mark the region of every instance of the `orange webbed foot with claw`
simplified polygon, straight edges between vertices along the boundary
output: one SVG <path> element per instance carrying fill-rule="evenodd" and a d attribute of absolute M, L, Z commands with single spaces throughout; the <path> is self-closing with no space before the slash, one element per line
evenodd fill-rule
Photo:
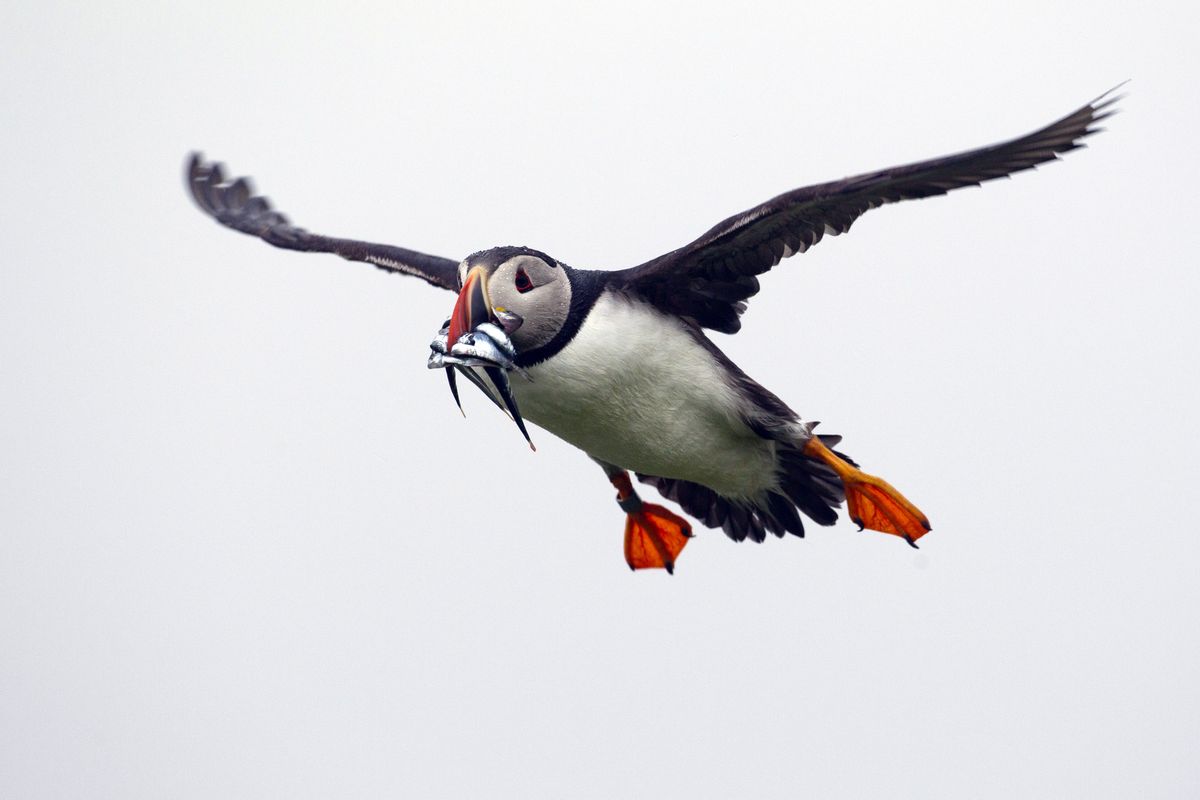
<path fill-rule="evenodd" d="M 639 510 L 627 513 L 624 547 L 625 558 L 631 569 L 663 568 L 672 574 L 675 560 L 693 534 L 689 522 L 662 506 L 642 502 Z"/>
<path fill-rule="evenodd" d="M 916 547 L 915 541 L 931 530 L 928 518 L 913 504 L 886 481 L 865 473 L 843 460 L 829 450 L 815 435 L 804 447 L 804 454 L 822 461 L 832 468 L 843 482 L 850 517 L 861 529 L 865 528 L 903 537 L 911 546 Z"/>
<path fill-rule="evenodd" d="M 610 473 L 610 480 L 618 491 L 617 502 L 627 515 L 625 529 L 624 552 L 627 563 L 631 569 L 662 568 L 673 574 L 674 562 L 692 535 L 690 522 L 660 505 L 644 503 L 634 490 L 628 474 L 623 471 Z"/>

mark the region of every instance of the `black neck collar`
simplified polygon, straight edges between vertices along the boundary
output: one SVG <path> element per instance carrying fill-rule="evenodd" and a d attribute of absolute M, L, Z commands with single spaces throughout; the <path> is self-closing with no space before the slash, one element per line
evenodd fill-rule
<path fill-rule="evenodd" d="M 574 337 L 590 312 L 606 283 L 605 272 L 592 270 L 576 270 L 558 261 L 561 268 L 565 271 L 571 286 L 571 300 L 567 316 L 563 326 L 549 342 L 527 352 L 518 353 L 514 363 L 526 368 L 546 360 L 561 351 Z"/>

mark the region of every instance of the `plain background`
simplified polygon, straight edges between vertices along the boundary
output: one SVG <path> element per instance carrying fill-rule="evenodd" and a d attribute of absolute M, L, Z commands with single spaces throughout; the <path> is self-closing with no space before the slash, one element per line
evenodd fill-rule
<path fill-rule="evenodd" d="M 0 10 L 0 143 L 5 154 L 0 309 L 0 796 L 12 798 L 952 796 L 1194 797 L 1200 793 L 1200 533 L 1197 529 L 1197 106 L 1194 5 L 1006 3 L 1004 10 L 908 3 L 831 10 L 827 4 L 432 4 L 15 4 Z M 578 267 L 627 267 L 685 243 L 724 217 L 795 186 L 995 142 L 1051 122 L 1128 77 L 1121 115 L 1064 162 L 952 196 L 880 209 L 767 276 L 738 337 L 714 337 L 743 367 L 920 504 L 936 524 L 920 551 L 847 524 L 757 546 L 703 530 L 674 575 L 629 572 L 621 557 L 622 519 L 600 470 L 572 448 L 535 429 L 536 452 L 473 390 L 462 421 L 440 375 L 425 371 L 426 344 L 452 305 L 449 293 L 336 258 L 280 252 L 205 220 L 182 191 L 182 162 L 194 147 L 247 175 L 301 226 L 457 256 L 498 244 L 530 244 Z"/>

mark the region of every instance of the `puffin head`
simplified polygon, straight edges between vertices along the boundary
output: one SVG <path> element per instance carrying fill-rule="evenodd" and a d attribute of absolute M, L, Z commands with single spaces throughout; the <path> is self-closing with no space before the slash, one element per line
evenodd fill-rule
<path fill-rule="evenodd" d="M 452 343 L 481 323 L 491 321 L 504 327 L 518 352 L 527 352 L 550 342 L 566 323 L 571 306 L 572 288 L 566 268 L 544 253 L 524 247 L 499 247 L 471 254 L 459 266 L 460 292 L 450 319 L 448 341 Z"/>

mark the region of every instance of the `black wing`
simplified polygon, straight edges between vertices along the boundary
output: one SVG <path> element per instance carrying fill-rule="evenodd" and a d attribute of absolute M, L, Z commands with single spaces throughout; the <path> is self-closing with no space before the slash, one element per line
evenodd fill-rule
<path fill-rule="evenodd" d="M 746 300 L 759 290 L 758 276 L 794 253 L 804 251 L 826 235 L 845 233 L 856 219 L 867 210 L 890 202 L 945 194 L 950 190 L 1009 175 L 1055 159 L 1061 154 L 1081 146 L 1080 139 L 1099 130 L 1092 125 L 1114 112 L 1109 107 L 1118 99 L 1110 92 L 1054 123 L 1025 136 L 1004 143 L 943 157 L 794 190 L 721 222 L 692 243 L 639 266 L 609 274 L 610 285 L 636 293 L 666 312 L 692 319 L 701 326 L 727 333 L 737 332 Z"/>
<path fill-rule="evenodd" d="M 458 262 L 398 247 L 361 241 L 321 236 L 291 225 L 286 217 L 273 209 L 265 197 L 254 195 L 250 180 L 244 176 L 228 182 L 219 163 L 206 163 L 200 153 L 193 153 L 188 162 L 186 180 L 193 197 L 202 210 L 227 227 L 258 237 L 274 246 L 291 250 L 334 253 L 348 260 L 366 262 L 386 271 L 414 275 L 433 285 L 453 291 L 458 291 Z"/>

